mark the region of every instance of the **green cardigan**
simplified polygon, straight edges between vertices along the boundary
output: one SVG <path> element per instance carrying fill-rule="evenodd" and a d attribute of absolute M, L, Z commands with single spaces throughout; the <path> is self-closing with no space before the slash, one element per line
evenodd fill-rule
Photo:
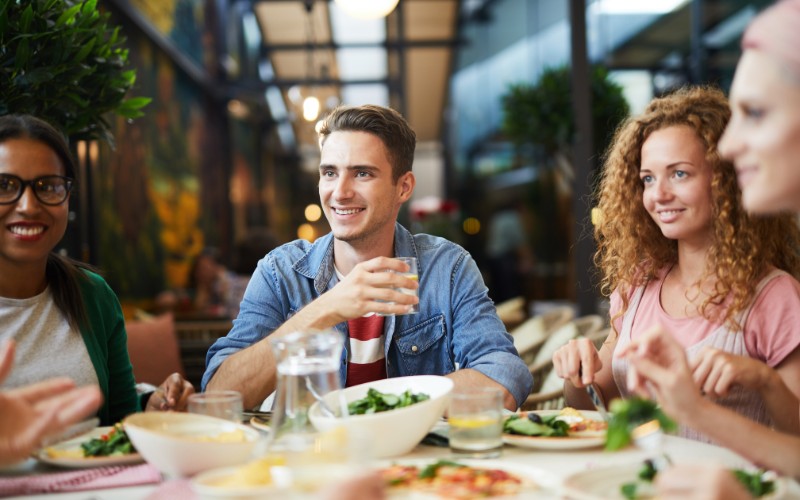
<path fill-rule="evenodd" d="M 81 333 L 97 375 L 99 385 L 105 400 L 97 413 L 102 425 L 112 425 L 130 414 L 141 410 L 141 404 L 136 392 L 132 366 L 129 357 L 127 347 L 127 338 L 123 313 L 117 297 L 102 277 L 89 271 L 83 271 L 88 279 L 80 281 L 80 287 L 88 318 L 88 327 L 81 328 Z"/>

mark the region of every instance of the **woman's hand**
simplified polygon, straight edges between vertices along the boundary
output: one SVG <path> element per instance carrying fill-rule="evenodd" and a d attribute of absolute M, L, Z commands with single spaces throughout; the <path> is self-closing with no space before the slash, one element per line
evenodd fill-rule
<path fill-rule="evenodd" d="M 684 348 L 663 327 L 657 326 L 649 330 L 640 338 L 620 349 L 618 356 L 626 358 L 631 362 L 627 380 L 629 389 L 644 397 L 654 397 L 661 405 L 666 413 L 676 418 L 683 423 L 695 413 L 703 400 L 700 390 L 693 378 L 686 357 Z"/>
<path fill-rule="evenodd" d="M 752 498 L 730 470 L 717 466 L 679 465 L 661 472 L 656 476 L 655 483 L 658 493 L 657 497 L 661 499 L 702 500 L 743 500 Z"/>
<path fill-rule="evenodd" d="M 743 356 L 735 355 L 711 348 L 705 348 L 690 364 L 696 382 L 708 396 L 716 398 L 726 396 L 731 388 L 738 385 L 753 390 L 761 390 L 767 386 L 772 376 L 778 373 L 759 360 Z"/>
<path fill-rule="evenodd" d="M 584 338 L 571 340 L 555 352 L 552 359 L 555 372 L 560 378 L 568 380 L 575 388 L 582 388 L 595 382 L 595 373 L 602 369 L 603 365 L 597 350 L 591 340 Z"/>
<path fill-rule="evenodd" d="M 193 385 L 176 372 L 169 376 L 150 397 L 147 403 L 146 411 L 185 411 L 188 403 L 188 397 L 195 392 Z"/>
<path fill-rule="evenodd" d="M 64 378 L 52 379 L 15 389 L 0 392 L 0 465 L 10 464 L 28 457 L 42 442 L 45 437 L 65 430 L 68 426 L 81 420 L 96 412 L 102 401 L 102 396 L 98 387 L 92 386 L 76 388 L 71 380 Z M 14 344 L 12 340 L 0 347 L 0 383 L 7 377 L 11 369 L 14 353 Z"/>

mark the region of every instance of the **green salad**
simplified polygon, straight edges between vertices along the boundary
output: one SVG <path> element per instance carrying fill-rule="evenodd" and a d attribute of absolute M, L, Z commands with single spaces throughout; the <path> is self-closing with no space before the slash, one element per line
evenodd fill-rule
<path fill-rule="evenodd" d="M 653 497 L 651 484 L 655 478 L 658 472 L 652 460 L 646 460 L 638 473 L 638 480 L 621 485 L 620 490 L 621 494 L 628 500 L 635 500 Z M 753 497 L 758 498 L 771 493 L 775 491 L 775 485 L 774 481 L 765 479 L 764 470 L 758 470 L 753 472 L 749 472 L 741 469 L 732 469 L 731 471 Z"/>
<path fill-rule="evenodd" d="M 405 407 L 430 399 L 429 395 L 422 393 L 413 394 L 409 389 L 399 395 L 382 393 L 370 387 L 366 397 L 354 401 L 348 404 L 348 413 L 351 415 L 359 415 L 377 413 Z"/>
<path fill-rule="evenodd" d="M 526 417 L 518 414 L 512 415 L 507 418 L 503 425 L 503 432 L 511 434 L 530 436 L 555 437 L 565 437 L 568 435 L 569 425 L 567 422 L 557 419 L 562 415 L 556 414 L 545 416 L 541 416 L 533 412 L 529 412 Z"/>
<path fill-rule="evenodd" d="M 98 438 L 94 438 L 81 444 L 82 449 L 85 457 L 96 457 L 125 455 L 137 452 L 136 451 L 120 423 L 117 423 L 108 433 L 103 435 Z"/>

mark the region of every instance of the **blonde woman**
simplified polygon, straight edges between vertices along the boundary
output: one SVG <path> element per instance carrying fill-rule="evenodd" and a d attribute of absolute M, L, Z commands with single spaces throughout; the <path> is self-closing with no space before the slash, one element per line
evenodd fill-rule
<path fill-rule="evenodd" d="M 641 116 L 631 118 L 620 127 L 608 155 L 600 189 L 599 206 L 605 216 L 594 232 L 599 245 L 595 260 L 602 274 L 602 289 L 611 295 L 612 333 L 599 353 L 588 340 L 575 340 L 554 354 L 554 368 L 564 380 L 568 404 L 586 408 L 592 407 L 583 387 L 594 383 L 605 401 L 632 394 L 627 382 L 628 361 L 611 355 L 639 338 L 653 325 L 662 325 L 674 335 L 689 357 L 695 380 L 709 399 L 754 421 L 793 433 L 800 432 L 797 397 L 800 393 L 800 330 L 792 325 L 800 323 L 800 285 L 795 278 L 799 269 L 800 233 L 790 216 L 751 218 L 741 206 L 734 167 L 722 159 L 716 147 L 731 114 L 726 100 L 721 91 L 707 88 L 687 88 L 653 101 Z M 752 365 L 774 367 L 764 378 L 747 379 Z M 681 435 L 709 442 L 710 436 L 682 426 Z"/>

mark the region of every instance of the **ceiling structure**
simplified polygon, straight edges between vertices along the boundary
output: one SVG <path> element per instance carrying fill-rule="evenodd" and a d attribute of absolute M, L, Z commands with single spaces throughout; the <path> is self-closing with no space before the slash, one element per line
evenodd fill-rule
<path fill-rule="evenodd" d="M 259 75 L 273 118 L 278 124 L 284 145 L 295 141 L 298 149 L 316 149 L 315 121 L 303 120 L 303 98 L 313 95 L 319 99 L 323 112 L 339 103 L 350 104 L 376 103 L 390 106 L 401 112 L 409 121 L 420 141 L 439 141 L 442 133 L 442 120 L 457 34 L 460 0 L 402 0 L 388 17 L 375 20 L 361 20 L 350 17 L 335 3 L 322 0 L 254 0 L 251 7 L 259 28 L 260 44 L 258 53 Z"/>

